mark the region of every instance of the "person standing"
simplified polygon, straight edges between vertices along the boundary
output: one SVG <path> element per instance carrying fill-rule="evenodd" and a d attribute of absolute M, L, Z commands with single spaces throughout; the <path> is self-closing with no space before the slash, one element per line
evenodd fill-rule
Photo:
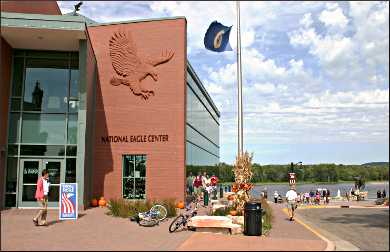
<path fill-rule="evenodd" d="M 217 198 L 217 186 L 218 180 L 217 176 L 214 175 L 216 174 L 213 174 L 210 179 L 210 183 L 212 190 L 211 190 L 213 193 L 213 200 L 216 200 Z"/>
<path fill-rule="evenodd" d="M 192 173 L 191 171 L 189 175 L 187 178 L 187 190 L 189 195 L 191 196 L 193 195 L 194 191 L 193 183 L 195 178 Z"/>
<path fill-rule="evenodd" d="M 198 201 L 200 201 L 200 199 L 202 191 L 202 179 L 201 172 L 198 172 L 198 174 L 193 181 L 193 185 L 195 194 Z"/>
<path fill-rule="evenodd" d="M 42 175 L 37 181 L 35 197 L 41 206 L 41 208 L 34 218 L 33 219 L 33 223 L 37 226 L 46 226 L 47 224 L 46 218 L 47 218 L 48 193 L 49 189 L 49 184 L 48 179 L 49 175 L 47 170 L 45 168 L 41 173 Z M 39 219 L 40 217 L 41 221 L 39 223 Z"/>
<path fill-rule="evenodd" d="M 294 212 L 296 208 L 296 201 L 298 196 L 295 189 L 295 186 L 291 186 L 290 190 L 286 193 L 287 204 L 288 212 L 290 220 L 291 221 L 295 220 L 294 219 Z"/>
<path fill-rule="evenodd" d="M 384 188 L 381 196 L 383 197 L 381 198 L 386 198 L 386 192 Z"/>
<path fill-rule="evenodd" d="M 329 204 L 330 194 L 330 190 L 328 189 L 326 189 L 326 199 L 325 200 L 326 204 Z"/>
<path fill-rule="evenodd" d="M 208 206 L 209 197 L 209 193 L 210 187 L 209 189 L 210 184 L 210 181 L 208 176 L 206 172 L 204 172 L 202 178 L 202 189 L 204 194 L 203 199 L 204 202 L 204 206 Z"/>
<path fill-rule="evenodd" d="M 277 203 L 278 197 L 279 195 L 277 191 L 275 191 L 274 194 L 274 203 Z"/>

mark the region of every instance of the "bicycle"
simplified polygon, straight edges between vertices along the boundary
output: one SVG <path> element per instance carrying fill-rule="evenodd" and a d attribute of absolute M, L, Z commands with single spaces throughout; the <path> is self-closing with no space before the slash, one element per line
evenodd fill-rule
<path fill-rule="evenodd" d="M 190 218 L 191 218 L 197 215 L 198 204 L 199 204 L 197 200 L 192 202 L 196 203 L 195 204 L 195 208 L 189 213 L 185 214 L 186 215 L 181 214 L 175 218 L 172 222 L 169 227 L 169 232 L 172 233 L 179 229 L 184 229 L 184 228 L 187 224 Z M 186 211 L 188 211 L 191 209 L 186 208 Z"/>
<path fill-rule="evenodd" d="M 166 218 L 167 214 L 167 210 L 164 206 L 160 205 L 154 205 L 149 211 L 145 212 L 141 212 L 136 215 L 136 216 L 131 218 L 132 221 L 136 221 L 140 226 L 149 227 L 157 225 Z"/>

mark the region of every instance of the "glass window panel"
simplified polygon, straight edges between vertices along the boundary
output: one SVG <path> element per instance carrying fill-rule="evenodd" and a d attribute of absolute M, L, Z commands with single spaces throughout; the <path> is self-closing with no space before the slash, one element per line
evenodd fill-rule
<path fill-rule="evenodd" d="M 25 201 L 36 201 L 35 196 L 36 188 L 36 184 L 33 185 L 23 185 L 23 189 L 22 200 Z M 34 182 L 36 183 L 36 181 Z"/>
<path fill-rule="evenodd" d="M 79 70 L 77 69 L 71 69 L 71 73 L 70 88 L 70 97 L 74 98 L 78 98 L 78 94 L 79 78 Z"/>
<path fill-rule="evenodd" d="M 71 62 L 72 65 L 72 61 L 77 61 L 77 66 L 78 68 L 78 63 L 79 53 L 77 52 L 70 52 Z"/>
<path fill-rule="evenodd" d="M 8 145 L 8 155 L 18 155 L 18 145 Z"/>
<path fill-rule="evenodd" d="M 77 144 L 77 129 L 78 115 L 76 114 L 69 114 L 68 117 L 68 126 L 67 139 L 67 143 L 70 144 Z"/>
<path fill-rule="evenodd" d="M 123 163 L 123 197 L 129 199 L 145 199 L 146 169 L 146 155 L 124 155 L 123 158 L 124 162 Z"/>
<path fill-rule="evenodd" d="M 75 100 L 70 100 L 69 103 L 69 113 L 77 113 L 79 108 L 79 101 Z"/>
<path fill-rule="evenodd" d="M 134 177 L 134 167 L 135 163 L 134 156 L 128 155 L 127 154 L 124 158 L 123 176 L 124 177 Z"/>
<path fill-rule="evenodd" d="M 137 199 L 144 199 L 145 197 L 145 178 L 136 178 L 135 181 L 135 193 L 134 198 Z"/>
<path fill-rule="evenodd" d="M 20 117 L 20 113 L 10 113 L 9 126 L 9 131 L 8 142 L 15 143 L 15 142 L 19 142 L 19 133 Z"/>
<path fill-rule="evenodd" d="M 52 184 L 59 184 L 60 182 L 61 164 L 61 162 L 59 161 L 48 161 L 48 160 L 44 162 L 44 168 L 47 169 L 47 170 L 49 174 L 49 182 Z"/>
<path fill-rule="evenodd" d="M 18 58 L 14 58 L 13 67 L 13 75 L 12 92 L 12 96 L 22 96 L 23 75 L 23 70 L 24 58 L 22 58 L 16 57 Z"/>
<path fill-rule="evenodd" d="M 69 156 L 77 156 L 77 146 L 67 146 L 66 149 L 66 155 Z"/>
<path fill-rule="evenodd" d="M 65 147 L 61 145 L 21 145 L 21 155 L 32 156 L 64 156 L 65 152 Z"/>
<path fill-rule="evenodd" d="M 134 176 L 137 178 L 141 177 L 145 177 L 146 175 L 146 165 L 145 158 L 142 154 L 141 156 L 136 156 L 136 163 L 135 172 Z"/>
<path fill-rule="evenodd" d="M 123 178 L 123 198 L 129 199 L 133 199 L 134 197 L 134 179 L 132 178 Z"/>
<path fill-rule="evenodd" d="M 18 162 L 17 158 L 8 158 L 7 161 L 7 172 L 6 176 L 7 176 L 6 188 L 6 192 L 16 192 L 17 178 L 17 162 Z"/>
<path fill-rule="evenodd" d="M 14 52 L 14 56 L 25 56 L 25 50 L 22 50 L 14 49 L 13 54 Z"/>
<path fill-rule="evenodd" d="M 24 96 L 23 107 L 25 111 L 59 112 L 65 112 L 67 108 L 67 95 L 69 75 L 68 64 L 66 60 L 50 59 L 28 59 L 26 62 L 26 72 Z"/>
<path fill-rule="evenodd" d="M 30 50 L 26 50 L 26 57 L 40 57 L 57 58 L 61 58 L 66 59 L 69 57 L 69 53 L 68 52 L 52 51 L 48 51 Z"/>
<path fill-rule="evenodd" d="M 67 158 L 66 161 L 66 168 L 65 179 L 65 183 L 75 183 L 76 181 L 76 158 Z"/>
<path fill-rule="evenodd" d="M 5 197 L 5 206 L 8 207 L 16 207 L 16 194 L 6 194 Z"/>
<path fill-rule="evenodd" d="M 49 190 L 48 197 L 48 201 L 51 202 L 58 202 L 59 200 L 59 185 L 50 185 Z"/>
<path fill-rule="evenodd" d="M 12 98 L 11 101 L 11 111 L 19 111 L 21 110 L 20 106 L 21 102 L 21 99 L 19 98 Z"/>
<path fill-rule="evenodd" d="M 23 164 L 23 184 L 36 184 L 38 179 L 39 169 L 39 161 L 24 161 Z"/>
<path fill-rule="evenodd" d="M 22 143 L 37 143 L 60 144 L 65 144 L 65 115 L 61 114 L 33 114 L 23 113 L 22 136 Z"/>

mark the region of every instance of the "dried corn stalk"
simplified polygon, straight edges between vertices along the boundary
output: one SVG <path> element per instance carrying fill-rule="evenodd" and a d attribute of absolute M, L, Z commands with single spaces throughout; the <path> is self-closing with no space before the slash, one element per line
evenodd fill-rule
<path fill-rule="evenodd" d="M 245 203 L 249 200 L 250 196 L 250 192 L 253 186 L 250 182 L 253 175 L 252 168 L 252 162 L 253 154 L 249 155 L 246 151 L 244 154 L 236 157 L 236 161 L 234 166 L 233 171 L 235 178 L 235 182 L 233 185 L 234 199 L 233 203 L 237 211 L 241 213 L 243 212 Z"/>

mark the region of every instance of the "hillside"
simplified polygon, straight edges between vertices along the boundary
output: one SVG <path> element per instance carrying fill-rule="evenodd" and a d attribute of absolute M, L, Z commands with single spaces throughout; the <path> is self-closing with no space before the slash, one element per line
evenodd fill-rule
<path fill-rule="evenodd" d="M 370 162 L 368 163 L 362 164 L 362 166 L 389 166 L 389 162 Z"/>

